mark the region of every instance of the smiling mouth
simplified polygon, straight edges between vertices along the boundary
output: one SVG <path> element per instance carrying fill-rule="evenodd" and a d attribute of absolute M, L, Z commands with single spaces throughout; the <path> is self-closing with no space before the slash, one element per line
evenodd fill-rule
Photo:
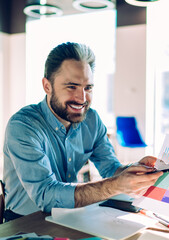
<path fill-rule="evenodd" d="M 79 105 L 69 104 L 69 106 L 73 109 L 80 110 L 85 107 L 83 106 L 85 105 Z"/>
<path fill-rule="evenodd" d="M 81 104 L 80 104 L 76 102 L 71 101 L 73 102 L 68 102 L 67 105 L 72 109 L 81 111 L 79 110 L 81 110 L 88 106 L 88 102 L 86 101 L 85 103 Z"/>

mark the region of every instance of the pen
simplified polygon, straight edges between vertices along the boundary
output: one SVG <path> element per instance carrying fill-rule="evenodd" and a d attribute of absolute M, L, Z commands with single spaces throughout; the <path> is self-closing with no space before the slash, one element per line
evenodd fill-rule
<path fill-rule="evenodd" d="M 169 230 L 158 228 L 152 227 L 148 227 L 147 230 L 159 231 L 162 232 L 169 233 Z"/>
<path fill-rule="evenodd" d="M 160 219 L 159 218 L 158 222 L 165 226 L 169 228 L 169 223 L 166 222 Z"/>
<path fill-rule="evenodd" d="M 169 222 L 155 214 L 154 213 L 142 210 L 139 212 L 142 213 L 142 214 L 152 218 L 158 220 L 158 222 L 165 226 L 169 228 Z"/>
<path fill-rule="evenodd" d="M 169 224 L 169 221 L 160 216 L 155 213 L 153 213 L 154 216 L 159 219 L 163 221 L 164 221 Z"/>

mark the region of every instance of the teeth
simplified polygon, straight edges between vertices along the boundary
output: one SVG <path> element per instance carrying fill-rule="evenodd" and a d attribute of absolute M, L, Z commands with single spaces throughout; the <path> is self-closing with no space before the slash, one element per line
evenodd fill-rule
<path fill-rule="evenodd" d="M 77 109 L 79 110 L 83 108 L 83 106 L 71 105 L 70 105 L 72 108 Z"/>

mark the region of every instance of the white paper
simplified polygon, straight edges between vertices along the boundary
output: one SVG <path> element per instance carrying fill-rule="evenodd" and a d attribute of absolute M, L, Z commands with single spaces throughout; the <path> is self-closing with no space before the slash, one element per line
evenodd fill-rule
<path fill-rule="evenodd" d="M 168 133 L 165 137 L 162 147 L 159 154 L 158 158 L 156 162 L 155 167 L 159 170 L 169 169 L 169 135 Z"/>
<path fill-rule="evenodd" d="M 146 232 L 142 234 L 138 239 L 139 240 L 164 240 L 169 239 L 168 233 L 163 234 L 165 233 L 155 232 Z"/>
<path fill-rule="evenodd" d="M 164 202 L 159 201 L 154 199 L 142 196 L 141 198 L 137 199 L 136 198 L 133 202 L 133 205 L 138 206 L 145 209 L 153 212 L 159 214 L 163 214 L 161 215 L 168 216 L 169 218 L 169 204 Z"/>
<path fill-rule="evenodd" d="M 133 220 L 122 219 L 121 217 L 126 215 L 129 213 L 115 209 L 107 207 L 101 207 L 96 204 L 91 205 L 83 208 L 70 209 L 66 209 L 52 208 L 52 217 L 47 217 L 46 220 L 65 226 L 71 228 L 99 237 L 108 239 L 121 240 L 132 235 L 145 228 L 146 226 L 138 221 Z"/>

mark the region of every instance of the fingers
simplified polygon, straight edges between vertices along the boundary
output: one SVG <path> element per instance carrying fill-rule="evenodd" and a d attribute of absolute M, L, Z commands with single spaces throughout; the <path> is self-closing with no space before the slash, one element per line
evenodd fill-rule
<path fill-rule="evenodd" d="M 138 196 L 136 197 L 144 195 L 150 186 L 155 185 L 153 184 L 157 181 L 152 180 L 154 181 L 150 181 L 149 183 L 145 182 L 141 182 L 134 185 L 129 185 L 131 186 L 127 188 L 129 189 L 126 189 L 126 194 L 128 194 L 135 197 Z"/>
<path fill-rule="evenodd" d="M 152 167 L 151 167 L 137 163 L 138 164 L 134 164 L 125 170 L 127 172 L 139 173 L 137 174 L 142 173 L 143 173 L 143 174 L 147 172 L 147 173 L 150 172 L 154 171 L 155 169 Z"/>
<path fill-rule="evenodd" d="M 137 174 L 136 172 L 137 178 L 138 176 L 137 181 L 144 182 L 157 181 L 158 178 L 163 175 L 163 172 L 161 171 L 157 172 L 152 172 L 154 173 L 149 172 L 149 174 Z"/>
<path fill-rule="evenodd" d="M 135 190 L 134 188 L 131 194 L 130 192 L 129 195 L 130 195 L 136 198 L 143 196 L 147 191 L 150 186 L 155 185 L 153 184 L 157 181 L 150 181 L 149 184 L 143 183 L 138 184 Z"/>
<path fill-rule="evenodd" d="M 155 165 L 155 161 L 156 163 L 157 158 L 152 156 L 147 156 L 143 158 L 138 162 L 141 164 L 143 164 L 150 167 L 154 167 Z"/>
<path fill-rule="evenodd" d="M 143 166 L 138 165 L 140 166 L 133 166 L 123 171 L 119 177 L 120 182 L 119 183 L 121 184 L 120 187 L 126 194 L 143 195 L 147 190 L 150 186 L 154 185 L 157 180 L 163 173 L 162 171 L 158 172 L 150 173 L 149 168 L 146 167 L 142 165 Z M 148 173 L 150 174 L 147 174 Z"/>

